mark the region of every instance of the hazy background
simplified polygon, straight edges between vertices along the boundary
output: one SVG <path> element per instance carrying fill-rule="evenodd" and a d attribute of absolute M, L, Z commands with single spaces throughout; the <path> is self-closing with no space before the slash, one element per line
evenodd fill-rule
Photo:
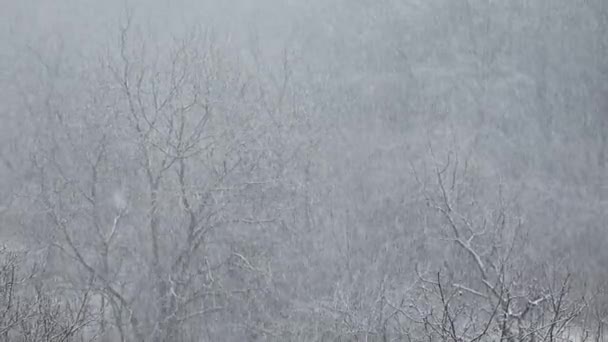
<path fill-rule="evenodd" d="M 604 0 L 444 0 L 178 1 L 2 0 L 0 20 L 0 246 L 0 335 L 6 341 L 457 341 L 555 341 L 567 337 L 601 342 L 607 321 L 608 229 L 608 5 Z"/>

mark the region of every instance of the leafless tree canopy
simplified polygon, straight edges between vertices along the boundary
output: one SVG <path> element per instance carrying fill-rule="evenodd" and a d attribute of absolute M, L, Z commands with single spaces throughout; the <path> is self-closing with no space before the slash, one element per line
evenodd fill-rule
<path fill-rule="evenodd" d="M 0 9 L 0 342 L 133 341 L 394 341 L 509 342 L 608 341 L 608 108 L 608 2 L 604 0 L 252 0 L 4 1 Z"/>

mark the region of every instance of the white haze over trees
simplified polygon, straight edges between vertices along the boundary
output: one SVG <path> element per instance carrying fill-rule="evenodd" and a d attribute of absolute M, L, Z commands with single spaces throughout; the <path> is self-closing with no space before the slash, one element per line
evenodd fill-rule
<path fill-rule="evenodd" d="M 467 341 L 608 341 L 608 20 L 607 0 L 224 0 L 107 0 L 2 0 L 0 18 L 0 341 Z"/>

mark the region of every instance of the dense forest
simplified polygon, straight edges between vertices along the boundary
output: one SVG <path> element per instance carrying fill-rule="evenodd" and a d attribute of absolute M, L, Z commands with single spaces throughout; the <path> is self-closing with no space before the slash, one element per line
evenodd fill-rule
<path fill-rule="evenodd" d="M 608 341 L 608 32 L 608 2 L 604 0 L 203 0 L 56 0 L 2 0 L 0 18 L 0 341 L 140 341 L 442 341 L 465 342 Z"/>

